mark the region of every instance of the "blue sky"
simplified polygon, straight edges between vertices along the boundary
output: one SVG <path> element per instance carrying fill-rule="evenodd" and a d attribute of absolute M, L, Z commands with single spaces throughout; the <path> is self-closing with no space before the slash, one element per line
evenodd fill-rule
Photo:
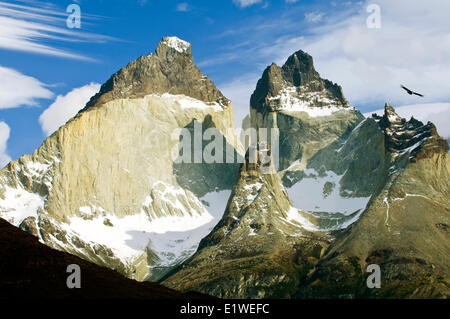
<path fill-rule="evenodd" d="M 64 123 L 65 117 L 83 107 L 82 102 L 120 68 L 141 55 L 153 52 L 162 37 L 175 35 L 191 43 L 195 62 L 232 101 L 237 125 L 248 112 L 248 100 L 264 68 L 272 62 L 282 64 L 289 55 L 300 48 L 308 52 L 315 58 L 316 68 L 322 76 L 340 84 L 350 103 L 364 112 L 380 109 L 387 102 L 401 107 L 405 115 L 415 114 L 419 119 L 436 121 L 440 134 L 449 137 L 450 91 L 448 79 L 450 75 L 450 22 L 446 15 L 450 10 L 450 0 L 349 1 L 281 0 L 238 0 L 196 1 L 132 0 L 29 1 L 0 1 L 0 160 L 2 165 L 10 159 L 16 160 L 23 154 L 31 154 L 55 128 Z M 66 6 L 77 3 L 81 9 L 81 29 L 69 29 L 66 25 Z M 366 8 L 373 3 L 380 7 L 381 28 L 368 28 L 366 21 L 370 14 Z M 400 90 L 400 84 L 404 84 L 425 94 L 425 98 L 410 97 Z"/>

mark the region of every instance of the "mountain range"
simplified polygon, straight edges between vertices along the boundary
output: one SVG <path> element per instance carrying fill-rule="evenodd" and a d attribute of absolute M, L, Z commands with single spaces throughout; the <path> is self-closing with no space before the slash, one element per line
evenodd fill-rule
<path fill-rule="evenodd" d="M 313 58 L 301 50 L 292 54 L 281 68 L 274 63 L 265 69 L 250 99 L 250 110 L 243 127 L 257 131 L 256 137 L 239 134 L 235 128 L 231 101 L 195 66 L 190 44 L 175 37 L 164 37 L 153 53 L 139 57 L 113 75 L 79 113 L 45 140 L 35 152 L 10 163 L 0 171 L 0 217 L 34 236 L 45 245 L 118 272 L 131 279 L 156 282 L 182 292 L 195 291 L 223 298 L 445 298 L 449 296 L 450 164 L 447 141 L 440 137 L 433 123 L 401 118 L 387 102 L 383 116 L 365 117 L 347 101 L 339 85 L 321 77 L 314 67 Z M 208 132 L 215 132 L 214 155 L 228 160 L 212 162 L 195 154 L 179 153 L 183 144 L 204 154 L 212 139 Z M 367 266 L 377 264 L 381 271 L 381 289 L 366 286 Z M 277 132 L 269 138 L 262 137 L 263 129 Z M 25 235 L 12 231 L 10 241 Z"/>

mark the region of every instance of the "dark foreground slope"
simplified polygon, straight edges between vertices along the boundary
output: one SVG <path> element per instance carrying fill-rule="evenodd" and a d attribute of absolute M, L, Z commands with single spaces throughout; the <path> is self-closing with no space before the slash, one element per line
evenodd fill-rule
<path fill-rule="evenodd" d="M 107 268 L 101 267 L 72 255 L 52 249 L 40 243 L 36 237 L 17 228 L 0 218 L 0 298 L 40 298 L 77 299 L 81 298 L 88 299 L 130 298 L 135 299 L 172 299 L 201 298 L 207 296 L 195 294 L 183 294 L 158 284 L 147 282 L 138 282 L 124 277 L 118 273 Z M 81 269 L 81 289 L 69 289 L 66 285 L 67 277 L 71 274 L 66 272 L 67 266 L 71 264 L 78 264 Z"/>

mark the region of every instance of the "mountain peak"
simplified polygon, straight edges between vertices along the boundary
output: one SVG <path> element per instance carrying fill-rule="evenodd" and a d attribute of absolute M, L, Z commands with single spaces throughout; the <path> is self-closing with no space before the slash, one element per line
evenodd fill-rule
<path fill-rule="evenodd" d="M 164 45 L 175 50 L 180 53 L 191 53 L 190 51 L 191 45 L 190 43 L 179 38 L 175 36 L 170 36 L 172 37 L 163 37 L 162 40 L 158 46 Z"/>
<path fill-rule="evenodd" d="M 397 114 L 394 108 L 389 103 L 385 103 L 384 112 L 383 117 L 373 113 L 373 118 L 377 121 L 380 128 L 384 131 L 386 143 L 388 150 L 393 153 L 395 157 L 405 154 L 409 154 L 411 160 L 415 160 L 424 157 L 428 157 L 436 153 L 448 153 L 448 142 L 438 134 L 434 124 L 429 121 L 426 125 L 413 117 L 408 121 Z"/>
<path fill-rule="evenodd" d="M 92 97 L 84 109 L 79 112 L 83 112 L 91 107 L 100 105 L 116 99 L 127 98 L 141 98 L 147 95 L 154 94 L 162 94 L 167 93 L 175 95 L 183 95 L 191 97 L 207 103 L 219 103 L 223 108 L 227 107 L 230 103 L 216 87 L 211 80 L 200 71 L 194 63 L 191 53 L 191 44 L 176 37 L 164 37 L 157 47 L 154 54 L 144 55 L 131 62 L 116 73 L 112 75 L 108 81 L 102 85 L 99 93 Z"/>
<path fill-rule="evenodd" d="M 398 123 L 402 121 L 402 118 L 397 114 L 395 110 L 389 103 L 385 103 L 384 112 L 384 116 L 387 121 L 392 124 L 393 123 Z"/>
<path fill-rule="evenodd" d="M 320 108 L 337 110 L 343 108 L 348 108 L 349 104 L 343 95 L 342 88 L 338 85 L 326 79 L 322 79 L 314 67 L 313 57 L 300 49 L 289 57 L 281 68 L 274 63 L 267 67 L 258 83 L 256 88 L 251 97 L 250 103 L 251 107 L 258 110 L 279 111 L 308 112 L 312 108 Z"/>
<path fill-rule="evenodd" d="M 320 76 L 314 67 L 313 58 L 307 53 L 301 50 L 299 50 L 290 56 L 282 67 L 284 78 L 297 87 L 300 86 L 305 85 L 310 82 L 315 80 L 319 80 Z"/>

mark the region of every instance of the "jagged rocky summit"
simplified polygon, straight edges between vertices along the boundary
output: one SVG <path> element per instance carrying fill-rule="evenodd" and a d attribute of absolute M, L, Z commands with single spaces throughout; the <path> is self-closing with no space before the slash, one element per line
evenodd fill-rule
<path fill-rule="evenodd" d="M 217 128 L 224 138 L 224 144 L 232 149 L 232 155 L 236 157 L 243 153 L 235 135 L 231 104 L 214 85 L 194 64 L 189 43 L 174 37 L 165 37 L 158 45 L 155 54 L 144 55 L 123 68 L 108 80 L 82 111 L 55 132 L 31 155 L 25 155 L 3 168 L 0 173 L 0 216 L 14 225 L 26 230 L 38 237 L 41 242 L 49 246 L 116 270 L 129 277 L 140 280 L 155 279 L 193 254 L 202 238 L 207 235 L 221 217 L 238 172 L 239 165 L 215 163 L 187 163 L 173 159 L 173 150 L 177 150 L 182 139 L 177 130 L 185 128 L 192 131 L 195 125 L 202 125 L 202 130 Z"/>
<path fill-rule="evenodd" d="M 154 54 L 142 56 L 113 75 L 79 113 L 50 137 L 30 156 L 26 155 L 10 163 L 0 171 L 0 216 L 37 237 L 42 243 L 120 272 L 130 278 L 157 281 L 180 291 L 197 291 L 225 298 L 368 298 L 449 298 L 450 167 L 447 142 L 439 136 L 434 124 L 400 118 L 387 103 L 384 115 L 366 118 L 348 103 L 338 85 L 319 76 L 308 53 L 299 51 L 290 56 L 281 68 L 273 64 L 265 70 L 250 100 L 250 115 L 244 125 L 257 129 L 277 129 L 279 139 L 253 140 L 245 153 L 235 133 L 231 103 L 194 64 L 189 43 L 174 37 L 162 39 Z M 234 161 L 230 163 L 182 162 L 172 156 L 185 139 L 177 130 L 184 128 L 194 135 L 200 123 L 203 131 L 216 127 L 224 139 L 223 150 L 231 149 Z M 382 274 L 381 289 L 369 289 L 365 283 L 367 266 L 379 264 Z"/>
<path fill-rule="evenodd" d="M 143 55 L 120 70 L 101 86 L 100 92 L 91 98 L 82 112 L 95 105 L 101 105 L 109 101 L 124 98 L 142 98 L 150 94 L 159 94 L 184 95 L 206 103 L 216 103 L 225 109 L 230 103 L 215 86 L 208 77 L 199 70 L 194 63 L 190 43 L 174 37 L 164 37 L 158 45 L 154 54 Z"/>
<path fill-rule="evenodd" d="M 342 88 L 338 85 L 326 79 L 322 79 L 317 71 L 315 70 L 312 57 L 308 54 L 300 50 L 289 57 L 284 65 L 280 67 L 273 63 L 264 70 L 262 77 L 258 82 L 255 90 L 250 99 L 251 108 L 262 112 L 285 111 L 300 111 L 321 114 L 334 112 L 340 108 L 346 108 L 350 107 L 342 92 Z"/>
<path fill-rule="evenodd" d="M 268 127 L 279 129 L 279 174 L 295 207 L 299 209 L 311 212 L 313 218 L 319 222 L 319 228 L 329 230 L 343 228 L 355 219 L 365 207 L 376 185 L 379 172 L 370 173 L 362 168 L 371 167 L 379 171 L 379 163 L 384 161 L 384 151 L 377 147 L 382 138 L 381 133 L 377 131 L 375 123 L 359 125 L 365 117 L 357 110 L 349 105 L 343 94 L 340 86 L 320 77 L 314 66 L 312 57 L 303 51 L 298 51 L 289 57 L 281 68 L 273 64 L 265 70 L 250 100 L 250 118 L 251 126 L 257 129 Z M 367 138 L 373 143 L 362 142 Z"/>
<path fill-rule="evenodd" d="M 408 121 L 399 117 L 391 106 L 386 103 L 384 116 L 366 118 L 347 103 L 339 87 L 320 77 L 313 67 L 312 57 L 300 51 L 293 54 L 281 69 L 273 64 L 266 69 L 251 98 L 250 123 L 255 128 L 271 127 L 279 130 L 279 155 L 280 169 L 277 174 L 264 175 L 251 173 L 246 165 L 241 166 L 241 176 L 234 187 L 223 218 L 210 234 L 202 240 L 198 250 L 192 257 L 165 277 L 163 284 L 185 291 L 196 290 L 227 298 L 371 298 L 444 298 L 449 296 L 449 206 L 448 199 L 450 195 L 448 145 L 438 134 L 432 123 L 423 124 L 413 118 Z M 381 267 L 382 280 L 381 289 L 369 289 L 366 284 L 367 268 L 372 263 Z"/>

